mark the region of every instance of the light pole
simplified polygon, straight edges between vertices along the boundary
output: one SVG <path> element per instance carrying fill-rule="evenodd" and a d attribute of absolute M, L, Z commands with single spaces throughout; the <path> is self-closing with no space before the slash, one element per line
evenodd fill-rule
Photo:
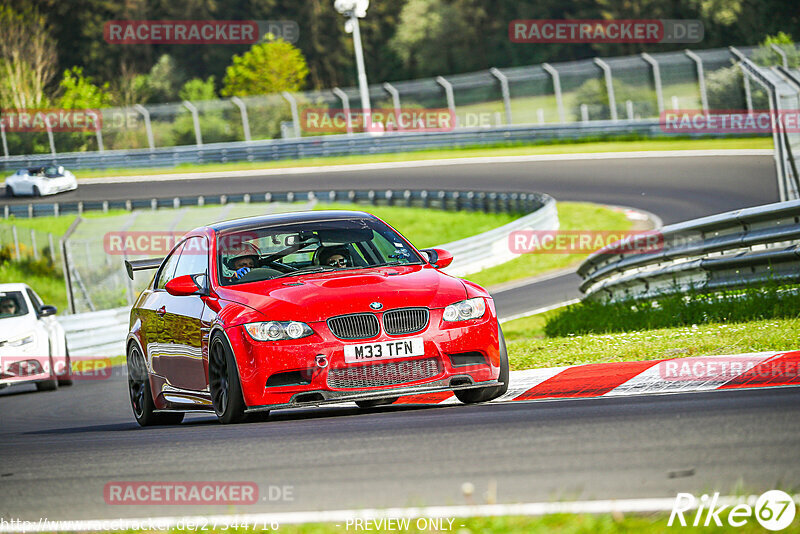
<path fill-rule="evenodd" d="M 366 11 L 369 5 L 369 0 L 334 0 L 334 6 L 336 10 L 347 18 L 345 25 L 345 32 L 353 34 L 354 45 L 360 94 L 364 117 L 365 127 L 368 127 L 371 123 L 370 111 L 371 109 L 367 79 L 365 70 L 362 46 L 358 19 L 366 17 Z"/>

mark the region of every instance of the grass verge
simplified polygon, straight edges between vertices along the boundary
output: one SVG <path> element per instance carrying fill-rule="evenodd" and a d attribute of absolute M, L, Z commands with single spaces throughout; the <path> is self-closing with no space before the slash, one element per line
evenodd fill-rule
<path fill-rule="evenodd" d="M 691 292 L 674 294 L 650 300 L 628 300 L 611 303 L 585 300 L 563 309 L 549 319 L 545 327 L 545 334 L 552 337 L 578 334 L 618 332 L 710 323 L 727 323 L 776 318 L 792 318 L 800 316 L 800 293 L 797 287 L 782 286 L 778 284 L 768 284 L 758 287 L 753 287 L 742 290 L 714 293 Z"/>
<path fill-rule="evenodd" d="M 748 137 L 743 138 L 692 139 L 688 138 L 607 140 L 601 141 L 596 139 L 555 141 L 549 140 L 543 143 L 481 147 L 467 147 L 456 149 L 434 150 L 366 155 L 319 157 L 293 160 L 199 164 L 183 164 L 174 167 L 103 169 L 77 171 L 77 179 L 113 176 L 130 176 L 180 173 L 272 169 L 326 165 L 336 165 L 407 161 L 496 156 L 567 154 L 610 152 L 675 150 L 746 149 L 772 149 L 772 139 L 768 137 Z"/>
<path fill-rule="evenodd" d="M 430 521 L 443 521 L 441 528 L 432 527 L 425 519 L 410 519 L 407 527 L 390 529 L 383 528 L 370 521 L 370 531 L 378 533 L 405 532 L 412 534 L 435 532 L 455 532 L 459 534 L 510 534 L 514 533 L 545 534 L 556 532 L 563 534 L 612 534 L 634 532 L 675 532 L 715 534 L 732 531 L 728 521 L 729 508 L 719 515 L 722 526 L 691 526 L 694 516 L 694 512 L 686 512 L 684 516 L 689 526 L 684 527 L 679 525 L 676 520 L 674 526 L 668 528 L 669 514 L 665 513 L 637 514 L 600 514 L 596 515 L 582 514 L 555 514 L 538 517 L 520 516 L 502 516 L 474 518 L 448 518 Z M 278 532 L 286 534 L 333 534 L 366 529 L 356 527 L 352 522 L 348 527 L 344 521 L 340 524 L 328 524 L 280 525 Z M 747 520 L 743 526 L 734 528 L 736 532 L 747 534 L 765 531 L 753 515 L 741 519 Z M 789 527 L 781 532 L 794 534 L 800 531 L 800 524 L 796 519 Z M 225 532 L 244 532 L 248 529 L 229 528 Z M 210 532 L 223 532 L 223 530 L 210 529 Z M 705 512 L 701 520 L 705 521 Z M 172 533 L 179 532 L 173 529 Z"/>
<path fill-rule="evenodd" d="M 722 355 L 764 351 L 800 349 L 800 317 L 753 321 L 733 324 L 727 323 L 715 323 L 629 332 L 578 335 L 559 337 L 544 337 L 544 323 L 547 317 L 534 316 L 508 322 L 502 326 L 508 341 L 509 358 L 512 370 L 553 367 L 582 364 L 651 360 L 702 355 Z"/>
<path fill-rule="evenodd" d="M 507 282 L 535 276 L 550 271 L 565 268 L 580 263 L 588 254 L 534 253 L 522 255 L 510 261 L 465 277 L 469 280 L 485 287 L 490 287 Z M 560 224 L 560 230 L 610 230 L 625 231 L 631 229 L 632 223 L 621 210 L 613 209 L 589 203 L 559 202 L 557 206 Z"/>

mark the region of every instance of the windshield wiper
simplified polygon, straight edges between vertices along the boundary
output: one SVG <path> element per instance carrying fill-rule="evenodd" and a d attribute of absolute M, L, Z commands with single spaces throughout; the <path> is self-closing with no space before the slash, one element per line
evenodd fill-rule
<path fill-rule="evenodd" d="M 309 274 L 339 270 L 337 268 L 330 266 L 318 266 L 318 267 L 302 269 L 293 272 L 285 273 L 275 277 L 271 278 L 271 280 L 286 277 L 296 276 L 298 275 Z"/>

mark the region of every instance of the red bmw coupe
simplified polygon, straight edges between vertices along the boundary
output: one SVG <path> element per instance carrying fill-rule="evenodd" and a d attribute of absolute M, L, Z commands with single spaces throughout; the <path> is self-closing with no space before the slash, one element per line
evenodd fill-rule
<path fill-rule="evenodd" d="M 447 275 L 438 270 L 452 263 L 452 255 L 441 249 L 418 250 L 395 230 L 372 214 L 347 211 L 317 211 L 246 218 L 202 227 L 187 233 L 165 258 L 125 262 L 130 278 L 138 270 L 155 269 L 155 276 L 133 306 L 127 343 L 128 384 L 133 413 L 139 425 L 176 424 L 189 412 L 214 412 L 222 423 L 236 423 L 270 410 L 354 401 L 362 408 L 391 403 L 403 396 L 450 391 L 463 403 L 485 402 L 504 394 L 508 387 L 509 367 L 505 344 L 491 296 L 479 285 Z"/>

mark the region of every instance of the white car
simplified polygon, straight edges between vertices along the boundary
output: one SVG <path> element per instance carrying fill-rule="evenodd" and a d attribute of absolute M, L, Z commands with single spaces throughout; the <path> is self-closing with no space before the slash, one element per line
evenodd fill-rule
<path fill-rule="evenodd" d="M 67 170 L 62 166 L 44 166 L 21 169 L 12 175 L 6 178 L 5 185 L 6 197 L 13 197 L 19 195 L 29 195 L 36 196 L 51 195 L 66 191 L 76 190 L 78 186 L 77 181 L 73 173 Z"/>
<path fill-rule="evenodd" d="M 56 318 L 57 309 L 53 306 L 44 305 L 39 297 L 28 285 L 20 283 L 0 284 L 0 388 L 22 383 L 35 383 L 38 390 L 55 390 L 60 385 L 72 385 L 71 364 L 66 343 L 66 336 L 63 328 Z"/>

